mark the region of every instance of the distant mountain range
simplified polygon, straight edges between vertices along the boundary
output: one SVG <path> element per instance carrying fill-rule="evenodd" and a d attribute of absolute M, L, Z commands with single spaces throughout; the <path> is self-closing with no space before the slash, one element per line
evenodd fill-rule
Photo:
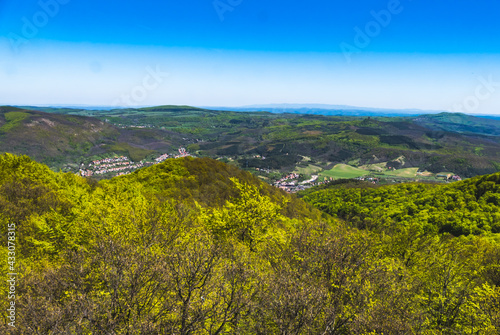
<path fill-rule="evenodd" d="M 358 111 L 389 113 L 416 114 L 431 114 L 445 112 L 442 110 L 432 110 L 410 109 L 400 109 L 380 108 L 364 107 L 345 105 L 323 104 L 289 104 L 285 103 L 283 104 L 271 104 L 257 105 L 243 106 L 240 108 L 255 108 L 295 110 L 301 110 L 305 109 L 316 110 L 339 110 Z"/>
<path fill-rule="evenodd" d="M 296 114 L 305 114 L 335 116 L 386 116 L 390 117 L 401 116 L 414 116 L 428 114 L 432 114 L 449 113 L 449 111 L 441 110 L 403 109 L 378 108 L 328 104 L 296 104 L 282 103 L 280 104 L 259 104 L 236 107 L 216 106 L 195 106 L 203 109 L 223 111 L 251 112 L 266 111 L 277 114 L 283 113 Z M 106 106 L 78 104 L 68 105 L 60 104 L 54 105 L 44 105 L 34 106 L 24 105 L 22 106 L 18 105 L 14 106 L 24 109 L 54 112 L 58 110 L 59 112 L 65 109 L 78 110 L 85 111 L 83 110 L 105 111 L 123 109 L 138 109 L 158 106 L 138 106 L 128 107 Z M 500 120 L 500 114 L 496 115 L 488 114 L 467 114 L 473 116 Z"/>
<path fill-rule="evenodd" d="M 373 108 L 371 107 L 362 107 L 343 105 L 319 104 L 288 104 L 271 104 L 253 105 L 237 107 L 209 107 L 205 106 L 200 108 L 228 111 L 253 112 L 258 111 L 267 111 L 273 113 L 307 114 L 333 116 L 388 116 L 392 117 L 397 116 L 414 116 L 428 114 L 434 114 L 447 113 L 450 111 L 438 110 L 404 109 Z M 472 115 L 479 117 L 495 118 L 500 119 L 500 115 Z"/>
<path fill-rule="evenodd" d="M 19 108 L 34 110 L 43 110 L 48 108 L 57 109 L 65 109 L 86 110 L 110 110 L 118 108 L 122 108 L 122 107 L 112 106 L 107 105 L 107 106 L 94 105 L 78 104 L 57 104 L 47 105 L 44 104 L 40 105 L 35 105 L 37 106 L 29 105 L 12 105 Z M 146 106 L 140 106 L 143 107 L 148 107 Z M 139 108 L 141 107 L 136 107 Z"/>

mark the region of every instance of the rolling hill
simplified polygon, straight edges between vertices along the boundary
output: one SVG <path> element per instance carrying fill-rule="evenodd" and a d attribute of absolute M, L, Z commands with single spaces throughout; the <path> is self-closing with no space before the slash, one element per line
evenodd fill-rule
<path fill-rule="evenodd" d="M 61 167 L 65 164 L 77 162 L 82 155 L 90 155 L 103 151 L 103 147 L 113 143 L 118 139 L 120 134 L 115 127 L 97 119 L 74 115 L 68 116 L 20 109 L 9 107 L 0 107 L 0 147 L 2 151 L 18 154 L 25 154 L 49 165 Z"/>
<path fill-rule="evenodd" d="M 126 155 L 136 161 L 143 160 L 146 156 L 163 152 L 170 149 L 173 143 L 177 148 L 181 140 L 180 135 L 168 131 L 153 129 L 123 129 L 96 118 L 78 115 L 80 111 L 76 111 L 72 114 L 64 112 L 58 113 L 49 113 L 40 111 L 28 110 L 12 107 L 0 107 L 0 151 L 18 154 L 24 154 L 48 165 L 54 169 L 62 169 L 70 171 L 77 171 L 79 163 L 97 157 L 103 157 L 111 155 Z"/>
<path fill-rule="evenodd" d="M 194 154 L 231 161 L 241 167 L 251 169 L 268 169 L 285 173 L 299 169 L 304 170 L 311 164 L 325 171 L 330 170 L 337 164 L 348 164 L 353 168 L 384 163 L 387 168 L 415 168 L 433 173 L 448 171 L 467 177 L 500 171 L 500 136 L 494 136 L 500 132 L 496 120 L 453 114 L 424 115 L 417 117 L 360 117 L 284 114 L 275 114 L 267 112 L 240 112 L 211 110 L 186 106 L 156 106 L 158 107 L 100 110 L 38 108 L 51 112 L 32 111 L 3 107 L 0 111 L 0 151 L 27 154 L 56 169 L 66 166 L 68 171 L 75 168 L 75 163 L 113 154 L 125 155 L 136 161 L 168 152 L 172 153 L 182 146 Z M 303 161 L 308 156 L 313 162 Z M 397 159 L 404 156 L 403 162 Z"/>
<path fill-rule="evenodd" d="M 492 118 L 479 117 L 458 113 L 440 113 L 433 115 L 422 115 L 413 119 L 414 122 L 430 129 L 437 131 L 458 132 L 456 133 L 470 134 L 485 135 L 500 136 L 500 120 Z"/>

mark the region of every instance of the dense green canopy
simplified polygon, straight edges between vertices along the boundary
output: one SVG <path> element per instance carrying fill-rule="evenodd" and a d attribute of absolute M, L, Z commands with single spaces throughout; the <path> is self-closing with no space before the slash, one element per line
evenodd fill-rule
<path fill-rule="evenodd" d="M 474 234 L 475 235 L 490 235 L 490 233 L 500 233 L 500 172 L 496 174 L 476 177 L 462 182 L 445 185 L 425 184 L 407 184 L 379 187 L 372 187 L 368 184 L 358 183 L 357 187 L 350 187 L 350 184 L 340 184 L 318 191 L 308 190 L 305 194 L 304 200 L 311 203 L 316 207 L 334 216 L 344 219 L 361 228 L 367 227 L 372 228 L 411 226 L 418 226 L 425 230 L 430 230 L 442 233 L 449 233 L 455 236 Z"/>
<path fill-rule="evenodd" d="M 322 213 L 305 202 L 263 183 L 248 173 L 210 159 L 172 159 L 129 175 L 98 182 L 71 174 L 56 173 L 28 158 L 5 154 L 0 157 L 0 219 L 3 236 L 8 236 L 8 227 L 15 225 L 15 263 L 8 264 L 8 248 L 2 248 L 3 260 L 0 264 L 4 276 L 12 265 L 18 274 L 14 299 L 1 299 L 1 310 L 6 311 L 10 302 L 16 301 L 16 328 L 10 327 L 6 312 L 1 314 L 0 333 L 25 334 L 383 334 L 498 334 L 500 330 L 500 247 L 495 238 L 499 225 L 499 175 L 485 176 L 448 186 L 408 185 L 369 189 L 344 187 L 313 191 L 305 199 L 332 215 Z M 0 295 L 7 297 L 8 286 L 2 284 Z"/>

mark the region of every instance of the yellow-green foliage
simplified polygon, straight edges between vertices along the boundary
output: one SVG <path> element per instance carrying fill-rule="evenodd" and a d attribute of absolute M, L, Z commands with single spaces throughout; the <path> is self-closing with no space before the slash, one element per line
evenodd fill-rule
<path fill-rule="evenodd" d="M 447 334 L 464 333 L 497 334 L 500 330 L 500 246 L 493 241 L 474 236 L 457 238 L 441 235 L 422 226 L 407 224 L 395 226 L 380 219 L 381 231 L 359 230 L 320 214 L 302 201 L 262 183 L 248 173 L 210 159 L 175 159 L 128 175 L 97 183 L 71 174 L 55 173 L 28 158 L 6 154 L 0 156 L 0 222 L 3 236 L 7 236 L 7 223 L 16 224 L 16 328 L 8 328 L 5 312 L 1 316 L 0 333 L 25 334 L 327 334 Z M 475 192 L 483 192 L 492 200 L 491 186 L 478 183 Z M 394 203 L 387 214 L 394 215 L 401 209 Z M 5 311 L 10 300 L 0 299 L 0 308 Z M 7 285 L 1 285 L 0 294 L 6 298 Z M 1 261 L 0 270 L 7 274 L 6 261 Z M 6 248 L 1 248 L 0 255 L 6 260 Z M 335 204 L 344 200 L 330 198 Z"/>
<path fill-rule="evenodd" d="M 360 227 L 389 227 L 405 225 L 418 225 L 430 230 L 450 233 L 456 236 L 463 235 L 470 235 L 495 234 L 500 233 L 500 173 L 477 177 L 461 182 L 448 185 L 408 184 L 386 186 L 378 188 L 363 188 L 335 187 L 308 194 L 305 199 L 317 207 L 334 216 L 345 219 Z"/>
<path fill-rule="evenodd" d="M 252 251 L 259 243 L 282 239 L 285 234 L 279 227 L 283 225 L 285 218 L 281 213 L 282 205 L 274 202 L 269 197 L 261 195 L 258 188 L 254 186 L 240 183 L 236 178 L 230 178 L 240 193 L 238 198 L 228 202 L 221 208 L 212 209 L 203 219 L 208 227 L 216 236 L 226 237 L 232 237 L 248 245 Z"/>

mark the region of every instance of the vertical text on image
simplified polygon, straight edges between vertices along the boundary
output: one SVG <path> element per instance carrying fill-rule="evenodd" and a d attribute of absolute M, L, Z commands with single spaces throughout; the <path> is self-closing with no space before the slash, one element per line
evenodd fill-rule
<path fill-rule="evenodd" d="M 9 223 L 7 227 L 7 251 L 8 249 L 7 257 L 8 271 L 7 275 L 8 295 L 9 304 L 7 310 L 7 317 L 9 321 L 8 325 L 15 328 L 16 314 L 16 308 L 15 304 L 16 294 L 16 284 L 17 280 L 16 265 L 16 225 L 13 223 Z"/>

